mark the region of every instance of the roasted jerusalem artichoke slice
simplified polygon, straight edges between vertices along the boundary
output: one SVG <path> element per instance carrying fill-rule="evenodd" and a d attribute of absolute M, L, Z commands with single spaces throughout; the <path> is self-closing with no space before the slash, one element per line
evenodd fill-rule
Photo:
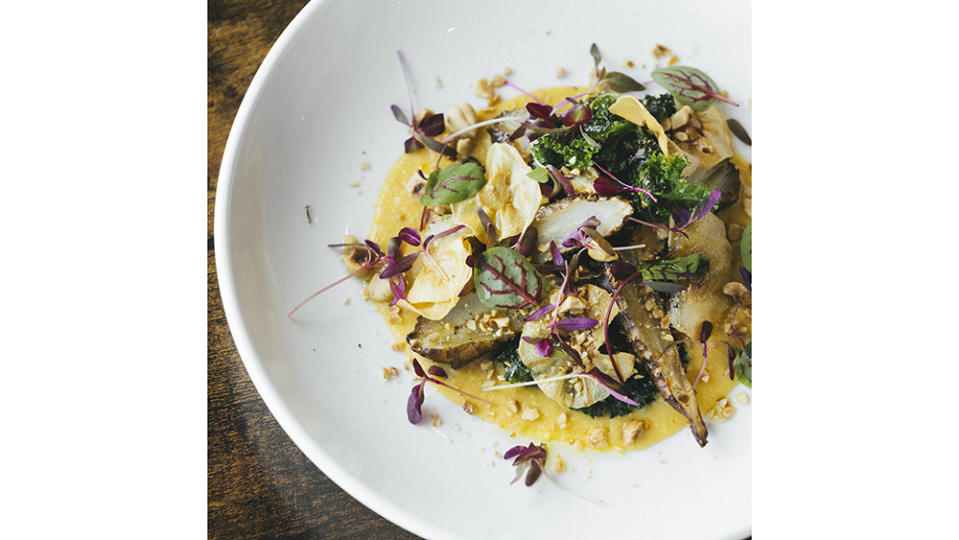
<path fill-rule="evenodd" d="M 636 354 L 653 379 L 661 396 L 676 410 L 688 419 L 693 436 L 701 447 L 707 443 L 707 429 L 701 414 L 693 385 L 689 382 L 667 323 L 663 326 L 663 307 L 658 295 L 640 282 L 632 281 L 623 286 L 616 300 L 621 312 L 617 319 Z M 620 286 L 622 282 L 611 273 L 611 266 L 607 265 L 605 272 L 611 291 Z"/>
<path fill-rule="evenodd" d="M 441 320 L 430 320 L 420 316 L 413 331 L 406 338 L 413 351 L 436 362 L 450 364 L 453 368 L 457 368 L 511 340 L 522 330 L 523 318 L 527 313 L 522 310 L 512 310 L 497 312 L 482 304 L 476 294 L 472 293 L 460 299 L 456 306 Z"/>
<path fill-rule="evenodd" d="M 629 202 L 617 196 L 605 197 L 594 195 L 580 195 L 559 200 L 540 208 L 532 226 L 537 229 L 540 255 L 544 254 L 548 258 L 548 246 L 551 241 L 555 242 L 561 251 L 566 251 L 572 248 L 562 246 L 562 242 L 573 233 L 583 222 L 595 216 L 601 224 L 595 230 L 604 237 L 620 229 L 626 217 L 632 214 L 633 208 Z"/>

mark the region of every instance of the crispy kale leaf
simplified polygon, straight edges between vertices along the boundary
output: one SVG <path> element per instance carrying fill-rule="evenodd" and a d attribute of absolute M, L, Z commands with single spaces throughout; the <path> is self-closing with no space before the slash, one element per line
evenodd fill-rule
<path fill-rule="evenodd" d="M 644 372 L 642 378 L 635 377 L 628 378 L 618 391 L 644 406 L 655 400 L 658 395 L 658 391 L 652 379 Z M 624 415 L 638 408 L 618 400 L 614 396 L 610 396 L 605 399 L 587 407 L 578 410 L 592 417 L 603 416 L 615 417 Z"/>
<path fill-rule="evenodd" d="M 558 167 L 581 168 L 589 167 L 592 163 L 592 159 L 597 150 L 582 137 L 573 138 L 569 143 L 565 142 L 566 134 L 560 133 L 558 134 L 549 134 L 536 139 L 530 147 L 530 151 L 537 162 L 543 165 L 551 164 Z"/>
<path fill-rule="evenodd" d="M 633 200 L 639 219 L 661 223 L 667 222 L 672 212 L 681 208 L 691 210 L 710 195 L 709 189 L 703 184 L 687 182 L 681 171 L 690 163 L 683 155 L 665 156 L 661 153 L 655 153 L 648 157 L 632 178 L 632 183 L 653 193 L 658 200 L 654 204 L 647 196 L 633 191 Z"/>
<path fill-rule="evenodd" d="M 518 353 L 518 341 L 513 341 L 492 356 L 493 360 L 503 364 L 505 369 L 504 377 L 508 383 L 518 383 L 532 381 L 533 377 L 530 371 L 521 360 Z"/>

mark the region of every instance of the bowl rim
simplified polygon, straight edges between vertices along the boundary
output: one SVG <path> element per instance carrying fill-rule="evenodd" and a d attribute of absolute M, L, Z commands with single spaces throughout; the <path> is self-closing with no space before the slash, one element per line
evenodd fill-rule
<path fill-rule="evenodd" d="M 334 0 L 311 0 L 292 20 L 273 44 L 257 70 L 242 100 L 230 130 L 219 168 L 214 207 L 214 259 L 220 295 L 227 322 L 239 356 L 256 390 L 280 426 L 304 455 L 338 486 L 362 504 L 389 521 L 417 535 L 430 538 L 455 536 L 451 531 L 443 530 L 404 510 L 376 492 L 342 467 L 319 445 L 314 442 L 305 428 L 287 406 L 283 398 L 275 388 L 255 350 L 242 314 L 235 288 L 234 270 L 230 256 L 231 237 L 230 233 L 231 219 L 229 211 L 233 193 L 233 182 L 240 145 L 248 133 L 251 113 L 259 102 L 264 86 L 271 76 L 285 52 L 312 18 Z"/>

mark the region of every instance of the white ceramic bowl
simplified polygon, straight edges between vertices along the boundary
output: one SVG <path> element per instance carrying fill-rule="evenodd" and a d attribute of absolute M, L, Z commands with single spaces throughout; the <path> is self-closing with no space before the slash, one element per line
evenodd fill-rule
<path fill-rule="evenodd" d="M 386 383 L 380 367 L 402 363 L 382 320 L 362 299 L 359 282 L 349 281 L 313 301 L 290 320 L 284 315 L 305 296 L 345 274 L 335 252 L 324 245 L 342 240 L 345 229 L 365 237 L 381 180 L 402 149 L 407 130 L 391 118 L 390 104 L 407 105 L 407 96 L 394 51 L 402 49 L 410 64 L 419 105 L 439 110 L 472 97 L 469 83 L 511 67 L 513 82 L 527 88 L 586 82 L 592 62 L 587 47 L 597 41 L 608 66 L 647 81 L 653 60 L 649 52 L 655 43 L 667 44 L 685 63 L 705 70 L 745 106 L 729 113 L 749 128 L 750 66 L 750 16 L 748 2 L 634 2 L 405 1 L 314 0 L 291 23 L 263 62 L 239 110 L 224 153 L 215 211 L 215 239 L 221 295 L 237 348 L 256 387 L 274 415 L 302 451 L 335 482 L 371 509 L 410 531 L 431 538 L 742 538 L 750 533 L 750 408 L 742 405 L 732 421 L 710 427 L 710 445 L 700 450 L 686 430 L 645 452 L 582 455 L 560 450 L 571 469 L 557 478 L 565 488 L 603 503 L 587 503 L 542 480 L 531 488 L 509 484 L 513 469 L 495 454 L 521 441 L 469 415 L 427 388 L 426 408 L 446 419 L 440 427 L 408 424 L 404 405 L 412 384 L 408 372 Z M 307 225 L 304 206 L 310 204 L 314 223 Z M 560 66 L 568 73 L 561 82 L 555 78 Z"/>

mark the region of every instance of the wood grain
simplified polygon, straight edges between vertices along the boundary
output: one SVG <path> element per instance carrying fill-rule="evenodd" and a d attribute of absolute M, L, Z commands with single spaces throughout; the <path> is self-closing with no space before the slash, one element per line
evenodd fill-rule
<path fill-rule="evenodd" d="M 208 493 L 208 533 L 210 538 L 418 538 L 375 514 L 337 487 L 300 452 L 273 418 L 253 386 L 239 358 L 227 326 L 218 289 L 212 238 L 213 214 L 217 176 L 225 142 L 240 102 L 256 70 L 276 38 L 306 3 L 302 0 L 281 1 L 217 0 L 208 2 L 208 237 Z"/>

